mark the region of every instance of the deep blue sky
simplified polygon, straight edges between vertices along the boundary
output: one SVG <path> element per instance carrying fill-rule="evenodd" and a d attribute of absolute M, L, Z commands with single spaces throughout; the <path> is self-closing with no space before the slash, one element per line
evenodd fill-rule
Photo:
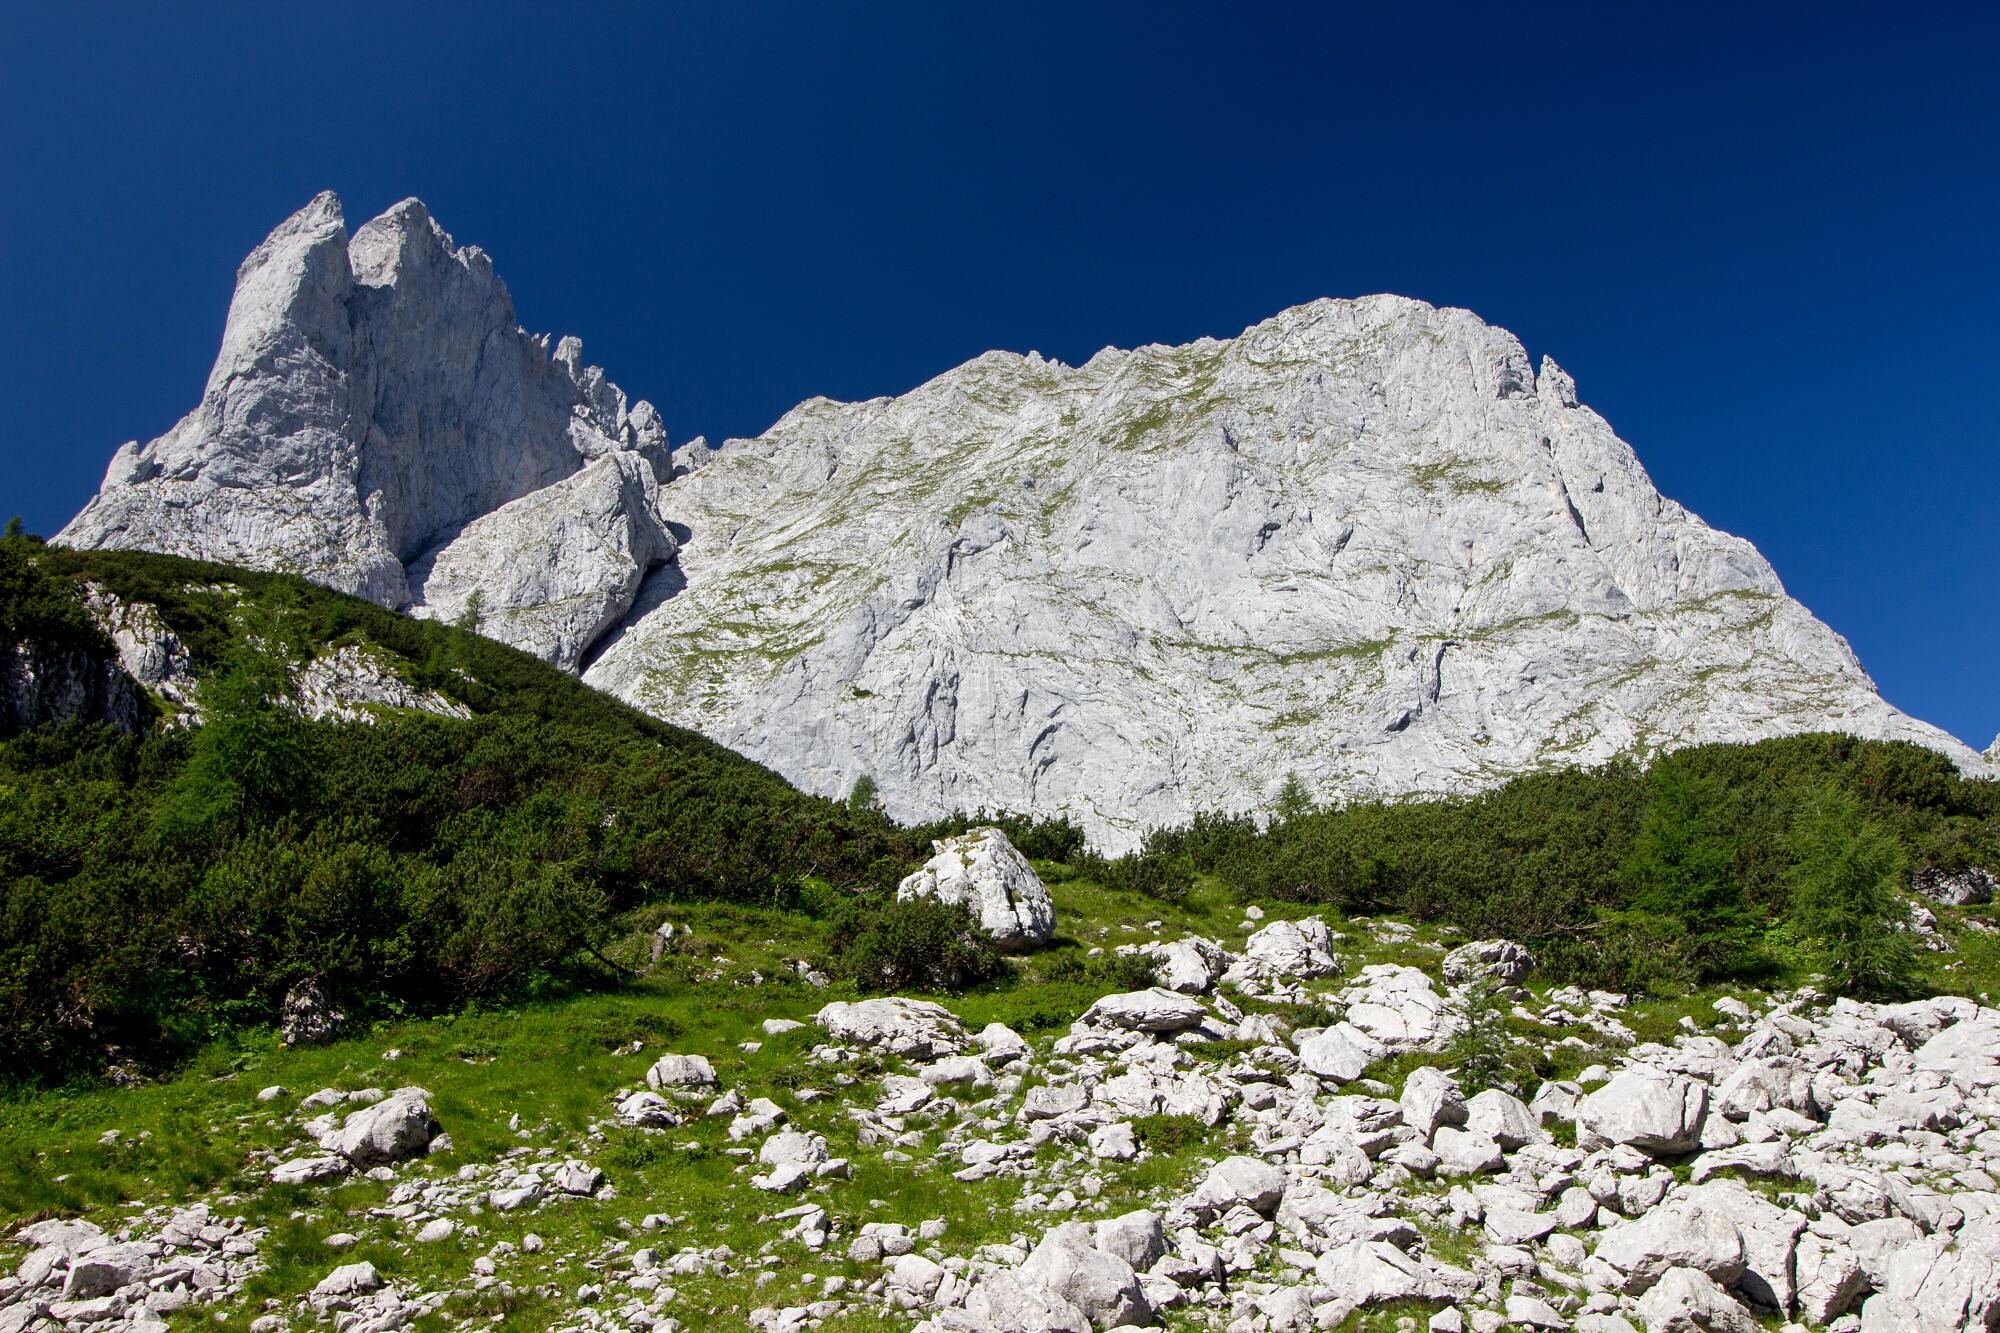
<path fill-rule="evenodd" d="M 273 225 L 323 187 L 341 193 L 352 224 L 413 193 L 461 240 L 492 252 L 528 328 L 576 335 L 620 385 L 659 404 L 674 438 L 755 434 L 803 397 L 895 394 L 987 348 L 1035 349 L 1077 363 L 1100 347 L 1230 334 L 1295 302 L 1387 290 L 1471 309 L 1563 363 L 1674 498 L 1762 548 L 1794 594 L 1849 638 L 1891 701 L 1983 748 L 2000 728 L 2000 607 L 1992 554 L 2000 503 L 2000 126 L 2000 6 L 1001 4 L 450 5 L 6 6 L 0 24 L 0 508 L 52 533 L 88 498 L 119 441 L 155 436 L 195 403 L 218 340 L 236 265 Z"/>

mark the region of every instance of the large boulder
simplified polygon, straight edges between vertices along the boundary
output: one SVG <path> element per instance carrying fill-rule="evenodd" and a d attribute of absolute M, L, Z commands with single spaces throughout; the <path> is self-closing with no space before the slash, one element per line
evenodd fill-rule
<path fill-rule="evenodd" d="M 1340 998 L 1348 1005 L 1344 1023 L 1386 1054 L 1427 1047 L 1454 1031 L 1455 1023 L 1445 997 L 1439 994 L 1430 978 L 1421 969 L 1395 964 L 1378 964 L 1365 967 L 1357 974 L 1356 983 L 1344 989 Z"/>
<path fill-rule="evenodd" d="M 1687 1191 L 1686 1198 L 1728 1219 L 1736 1228 L 1743 1241 L 1745 1268 L 1736 1285 L 1746 1298 L 1754 1304 L 1790 1314 L 1795 1300 L 1796 1251 L 1809 1220 L 1801 1213 L 1781 1207 L 1735 1180 L 1724 1180 L 1698 1186 Z"/>
<path fill-rule="evenodd" d="M 1466 1126 L 1469 1131 L 1492 1139 L 1510 1151 L 1537 1142 L 1546 1142 L 1550 1137 L 1532 1111 L 1515 1096 L 1497 1089 L 1485 1089 L 1466 1101 Z"/>
<path fill-rule="evenodd" d="M 980 928 L 1004 952 L 1026 952 L 1047 944 L 1055 932 L 1056 916 L 1052 898 L 1032 866 L 999 829 L 986 827 L 934 842 L 935 854 L 923 867 L 900 882 L 897 899 L 930 898 L 948 903 L 969 905 L 977 916 Z"/>
<path fill-rule="evenodd" d="M 1152 1314 L 1134 1269 L 1123 1259 L 1096 1248 L 1091 1228 L 1085 1223 L 1064 1223 L 1050 1230 L 1017 1270 L 1020 1280 L 1042 1287 L 1076 1307 L 1098 1329 L 1150 1323 Z"/>
<path fill-rule="evenodd" d="M 1462 984 L 1485 978 L 1516 986 L 1531 974 L 1535 966 L 1533 956 L 1521 945 L 1503 938 L 1471 942 L 1452 950 L 1443 961 L 1443 974 L 1447 982 Z"/>
<path fill-rule="evenodd" d="M 425 1153 L 440 1127 L 429 1105 L 429 1091 L 418 1087 L 403 1087 L 373 1105 L 352 1113 L 324 1146 L 363 1168 L 399 1161 Z"/>
<path fill-rule="evenodd" d="M 716 1087 L 717 1077 L 711 1062 L 705 1056 L 668 1053 L 663 1055 L 647 1072 L 646 1081 L 649 1087 L 657 1091 L 677 1090 L 699 1091 Z"/>
<path fill-rule="evenodd" d="M 834 1002 L 823 1007 L 813 1018 L 836 1041 L 920 1062 L 963 1053 L 969 1040 L 961 1023 L 950 1011 L 935 1002 L 896 997 L 885 997 L 854 1002 Z"/>
<path fill-rule="evenodd" d="M 1165 1242 L 1159 1213 L 1141 1209 L 1096 1223 L 1095 1243 L 1098 1248 L 1123 1260 L 1138 1272 L 1146 1272 L 1165 1252 Z"/>
<path fill-rule="evenodd" d="M 1155 979 L 1163 988 L 1189 994 L 1207 993 L 1226 973 L 1234 960 L 1234 956 L 1214 942 L 1205 938 L 1192 936 L 1161 945 L 1152 950 Z"/>
<path fill-rule="evenodd" d="M 1758 1326 L 1752 1314 L 1704 1272 L 1689 1268 L 1672 1268 L 1639 1300 L 1638 1311 L 1648 1333 L 1756 1333 Z"/>
<path fill-rule="evenodd" d="M 1871 1280 L 1854 1253 L 1846 1244 L 1808 1232 L 1800 1237 L 1794 1256 L 1794 1278 L 1796 1311 L 1800 1318 L 1814 1325 L 1824 1325 L 1848 1311 L 1857 1299 L 1869 1290 Z"/>
<path fill-rule="evenodd" d="M 1599 1240 L 1594 1255 L 1622 1275 L 1625 1294 L 1641 1295 L 1672 1268 L 1696 1269 L 1724 1285 L 1736 1282 L 1745 1273 L 1746 1259 L 1743 1237 L 1734 1223 L 1719 1210 L 1692 1198 L 1662 1204 L 1642 1217 L 1606 1228 Z"/>
<path fill-rule="evenodd" d="M 982 1277 L 965 1300 L 962 1311 L 947 1310 L 939 1317 L 944 1327 L 958 1333 L 1091 1333 L 1091 1322 L 1075 1304 L 1038 1283 L 1026 1282 L 1013 1272 L 1001 1270 Z"/>
<path fill-rule="evenodd" d="M 1400 1300 L 1443 1301 L 1449 1296 L 1435 1274 L 1396 1246 L 1383 1241 L 1355 1240 L 1324 1253 L 1317 1262 L 1316 1277 L 1320 1284 L 1333 1290 L 1339 1299 L 1360 1306 Z"/>
<path fill-rule="evenodd" d="M 1325 922 L 1316 916 L 1294 921 L 1276 921 L 1252 934 L 1247 940 L 1242 957 L 1252 970 L 1264 976 L 1291 979 L 1304 979 L 1331 975 L 1339 970 L 1341 960 L 1334 954 L 1332 934 Z"/>
<path fill-rule="evenodd" d="M 1300 1064 L 1311 1074 L 1343 1083 L 1350 1083 L 1361 1077 L 1374 1058 L 1371 1048 L 1360 1035 L 1341 1024 L 1308 1036 L 1297 1045 Z"/>
<path fill-rule="evenodd" d="M 1899 1248 L 1887 1257 L 1878 1291 L 1866 1299 L 1861 1311 L 1861 1333 L 1983 1333 L 2000 1325 L 2000 1268 L 1991 1254 L 1967 1245 L 1949 1246 L 1939 1239 L 1925 1238 Z"/>
<path fill-rule="evenodd" d="M 284 997 L 281 1009 L 281 1039 L 287 1046 L 307 1046 L 321 1044 L 334 1040 L 344 1031 L 346 1024 L 345 1014 L 334 1009 L 317 980 L 307 979 L 292 986 Z"/>
<path fill-rule="evenodd" d="M 1268 1215 L 1274 1212 L 1285 1194 L 1287 1183 L 1284 1171 L 1258 1158 L 1238 1155 L 1227 1158 L 1210 1169 L 1193 1195 L 1196 1204 L 1222 1214 L 1237 1205 Z"/>
<path fill-rule="evenodd" d="M 145 1245 L 127 1243 L 93 1247 L 72 1257 L 63 1288 L 65 1300 L 80 1301 L 106 1296 L 132 1283 L 144 1281 L 154 1272 L 155 1262 Z"/>
<path fill-rule="evenodd" d="M 1083 1030 L 1119 1029 L 1160 1034 L 1179 1032 L 1199 1026 L 1208 1015 L 1201 1003 L 1190 997 L 1161 987 L 1154 987 L 1146 990 L 1105 996 L 1096 1001 L 1077 1022 L 1076 1027 Z"/>
<path fill-rule="evenodd" d="M 1441 1069 L 1425 1066 L 1412 1071 L 1406 1080 L 1400 1101 L 1403 1123 L 1416 1131 L 1428 1142 L 1437 1128 L 1446 1125 L 1464 1125 L 1468 1117 L 1466 1096 L 1456 1079 Z"/>
<path fill-rule="evenodd" d="M 1699 1146 L 1702 1125 L 1707 1106 L 1707 1086 L 1699 1081 L 1646 1069 L 1630 1069 L 1578 1103 L 1576 1115 L 1580 1141 L 1590 1139 L 1613 1144 L 1626 1144 L 1652 1154 L 1669 1155 L 1691 1152 Z"/>

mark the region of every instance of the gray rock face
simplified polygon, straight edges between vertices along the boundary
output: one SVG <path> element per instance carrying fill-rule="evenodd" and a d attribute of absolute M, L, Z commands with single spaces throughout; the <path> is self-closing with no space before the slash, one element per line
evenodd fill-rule
<path fill-rule="evenodd" d="M 295 573 L 400 608 L 433 582 L 435 600 L 454 606 L 471 593 L 479 558 L 505 557 L 486 569 L 496 638 L 518 631 L 523 647 L 574 668 L 581 654 L 570 641 L 594 620 L 607 625 L 628 608 L 644 567 L 672 557 L 672 541 L 648 503 L 668 462 L 665 434 L 650 404 L 632 404 L 566 339 L 556 348 L 518 328 L 510 297 L 482 250 L 456 246 L 417 200 L 404 201 L 349 236 L 337 197 L 325 192 L 277 228 L 241 266 L 220 352 L 199 406 L 163 437 L 118 449 L 99 493 L 56 540 L 75 547 L 154 550 Z M 503 508 L 606 460 L 604 473 L 525 510 Z M 613 471 L 620 479 L 611 501 L 603 496 Z M 540 558 L 564 568 L 528 568 Z"/>
<path fill-rule="evenodd" d="M 1961 907 L 1991 902 L 1997 885 L 1994 876 L 1983 867 L 1969 866 L 1949 871 L 1934 867 L 1926 867 L 1912 877 L 1911 887 L 1929 898 L 1944 905 Z"/>
<path fill-rule="evenodd" d="M 140 690 L 113 657 L 80 644 L 0 635 L 0 739 L 31 728 L 70 720 L 103 721 L 123 731 L 137 730 L 146 716 Z"/>
<path fill-rule="evenodd" d="M 997 828 L 980 828 L 934 843 L 935 854 L 921 869 L 904 879 L 898 887 L 898 899 L 925 897 L 972 906 L 982 930 L 1005 952 L 1026 952 L 1047 943 L 1054 935 L 1056 916 L 1052 899 L 1030 863 Z"/>
<path fill-rule="evenodd" d="M 1320 799 L 1477 789 L 1542 764 L 1824 728 L 1919 742 L 1984 775 L 1991 762 L 1883 702 L 1843 640 L 1789 598 L 1757 552 L 1659 495 L 1636 458 L 1551 361 L 1534 374 L 1518 340 L 1469 314 L 1392 296 L 1309 303 L 1224 340 L 1101 352 L 1083 367 L 991 352 L 897 399 L 803 403 L 761 437 L 670 457 L 659 415 L 583 364 L 580 344 L 527 335 L 485 253 L 456 244 L 413 199 L 348 234 L 338 200 L 325 193 L 278 227 L 241 267 L 222 347 L 198 407 L 163 437 L 118 449 L 99 493 L 57 539 L 73 546 L 148 549 L 297 572 L 388 605 L 456 620 L 478 592 L 484 630 L 763 761 L 809 791 L 840 795 L 865 773 L 901 820 L 981 808 L 1074 816 L 1107 851 L 1201 811 L 1267 809 L 1291 771 Z M 678 555 L 661 509 L 694 535 Z"/>
<path fill-rule="evenodd" d="M 1082 367 L 991 352 L 897 399 L 804 403 L 758 439 L 734 441 L 666 490 L 665 509 L 696 534 L 678 563 L 686 588 L 635 613 L 586 674 L 591 683 L 759 758 L 808 790 L 839 795 L 868 773 L 898 819 L 980 808 L 1071 814 L 1107 849 L 1200 811 L 1268 808 L 1293 770 L 1319 799 L 1481 787 L 1538 762 L 1593 762 L 1626 751 L 1827 728 L 1918 741 L 1984 773 L 1973 751 L 1884 703 L 1844 642 L 1791 598 L 1748 542 L 1717 532 L 1657 491 L 1634 455 L 1551 362 L 1535 375 L 1518 340 L 1466 312 L 1378 296 L 1299 306 L 1225 341 L 1102 352 Z"/>
<path fill-rule="evenodd" d="M 281 1033 L 284 1043 L 289 1046 L 308 1046 L 332 1040 L 345 1030 L 346 1016 L 332 1007 L 323 990 L 316 981 L 308 979 L 292 986 L 282 1002 Z"/>
<path fill-rule="evenodd" d="M 476 594 L 479 631 L 529 651 L 565 670 L 578 671 L 586 650 L 631 607 L 645 573 L 675 557 L 677 543 L 658 518 L 658 487 L 651 465 L 634 452 L 600 456 L 577 473 L 470 522 L 450 542 L 413 562 L 408 570 L 415 615 L 455 621 L 467 616 Z"/>

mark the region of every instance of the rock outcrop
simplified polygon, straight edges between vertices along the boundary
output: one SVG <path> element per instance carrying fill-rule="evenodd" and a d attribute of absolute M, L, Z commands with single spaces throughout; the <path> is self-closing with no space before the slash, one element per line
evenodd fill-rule
<path fill-rule="evenodd" d="M 624 614 L 645 570 L 671 558 L 676 544 L 651 504 L 669 455 L 658 415 L 648 403 L 630 404 L 569 338 L 555 348 L 518 327 L 509 294 L 478 247 L 458 247 L 416 199 L 402 202 L 349 236 L 338 198 L 325 192 L 280 226 L 241 266 L 220 352 L 199 406 L 158 440 L 119 448 L 99 493 L 56 539 L 76 547 L 151 550 L 297 573 L 393 607 L 424 608 L 432 585 L 450 615 L 480 589 L 490 633 L 573 669 L 595 631 Z"/>
<path fill-rule="evenodd" d="M 1926 744 L 1983 773 L 1978 754 L 1886 705 L 1844 641 L 1790 597 L 1757 551 L 1660 496 L 1634 454 L 1551 361 L 1535 374 L 1519 341 L 1463 311 L 1380 296 L 1299 306 L 1227 340 L 1102 352 L 1080 367 L 995 351 L 896 399 L 804 403 L 758 439 L 734 441 L 668 488 L 663 507 L 694 534 L 674 571 L 673 596 L 648 597 L 598 654 L 586 679 L 661 717 L 704 731 L 818 793 L 841 794 L 867 774 L 898 819 L 982 808 L 1071 815 L 1110 850 L 1202 811 L 1268 808 L 1291 772 L 1320 800 L 1480 788 L 1537 765 L 1822 729 Z"/>
<path fill-rule="evenodd" d="M 982 931 L 1004 952 L 1028 952 L 1049 942 L 1055 932 L 1056 914 L 1049 892 L 1029 862 L 998 829 L 988 827 L 935 842 L 935 856 L 899 884 L 898 899 L 927 898 L 972 907 Z"/>
<path fill-rule="evenodd" d="M 761 437 L 669 455 L 659 415 L 583 365 L 578 343 L 530 337 L 482 251 L 457 246 L 413 199 L 349 234 L 330 193 L 282 224 L 242 267 L 221 351 L 199 407 L 160 439 L 119 449 L 99 494 L 58 538 L 72 545 L 151 549 L 293 571 L 422 615 L 469 620 L 662 718 L 697 729 L 825 795 L 872 777 L 889 814 L 907 820 L 981 808 L 1075 817 L 1106 851 L 1200 812 L 1267 809 L 1293 773 L 1316 800 L 1478 789 L 1534 767 L 1821 729 L 1921 743 L 1984 775 L 1992 761 L 1884 703 L 1844 641 L 1790 597 L 1757 551 L 1660 496 L 1634 454 L 1550 360 L 1535 372 L 1519 340 L 1467 313 L 1392 296 L 1312 302 L 1223 340 L 1102 352 L 1081 367 L 994 351 L 895 399 L 805 402 Z"/>
<path fill-rule="evenodd" d="M 0 738 L 10 737 L 31 728 L 69 721 L 104 722 L 126 732 L 138 729 L 148 716 L 142 691 L 112 654 L 84 642 L 0 634 Z"/>

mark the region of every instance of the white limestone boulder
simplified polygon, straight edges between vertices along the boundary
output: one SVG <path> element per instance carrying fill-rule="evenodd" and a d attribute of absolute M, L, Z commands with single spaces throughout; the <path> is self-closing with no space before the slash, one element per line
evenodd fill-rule
<path fill-rule="evenodd" d="M 1314 1075 L 1342 1083 L 1350 1083 L 1360 1078 L 1377 1056 L 1376 1048 L 1361 1034 L 1341 1024 L 1312 1034 L 1299 1042 L 1297 1049 L 1301 1066 Z"/>
<path fill-rule="evenodd" d="M 1024 1281 L 1012 1271 L 1003 1269 L 983 1275 L 965 1299 L 962 1311 L 945 1311 L 941 1317 L 950 1333 L 1092 1333 L 1091 1321 L 1074 1304 L 1040 1284 Z"/>
<path fill-rule="evenodd" d="M 1653 1154 L 1672 1155 L 1693 1151 L 1699 1144 L 1708 1101 L 1708 1085 L 1698 1081 L 1645 1068 L 1633 1068 L 1620 1073 L 1604 1086 L 1583 1099 L 1576 1108 L 1579 1141 L 1628 1145 Z"/>
<path fill-rule="evenodd" d="M 1755 1333 L 1759 1326 L 1754 1316 L 1708 1275 L 1694 1268 L 1671 1268 L 1639 1299 L 1637 1311 L 1648 1333 Z"/>
<path fill-rule="evenodd" d="M 361 1168 L 401 1161 L 424 1153 L 440 1127 L 430 1107 L 428 1091 L 416 1086 L 398 1089 L 377 1103 L 351 1113 L 327 1146 Z"/>
<path fill-rule="evenodd" d="M 1696 1269 L 1723 1285 L 1733 1284 L 1744 1274 L 1746 1262 L 1745 1246 L 1739 1229 L 1725 1214 L 1694 1199 L 1654 1208 L 1643 1217 L 1608 1227 L 1600 1236 L 1593 1255 L 1623 1276 L 1622 1289 L 1627 1295 L 1640 1295 L 1672 1268 Z"/>
<path fill-rule="evenodd" d="M 947 1008 L 934 1002 L 900 997 L 884 997 L 852 1002 L 834 1002 L 823 1007 L 813 1018 L 835 1041 L 920 1063 L 964 1052 L 970 1042 L 962 1024 Z"/>
<path fill-rule="evenodd" d="M 1314 1273 L 1319 1283 L 1337 1293 L 1341 1299 L 1359 1306 L 1406 1300 L 1434 1302 L 1448 1299 L 1448 1294 L 1433 1272 L 1397 1247 L 1384 1241 L 1355 1240 L 1324 1253 L 1317 1261 Z"/>
<path fill-rule="evenodd" d="M 1164 1255 L 1166 1248 L 1160 1214 L 1142 1208 L 1096 1223 L 1094 1241 L 1097 1248 L 1122 1260 L 1142 1274 Z"/>
<path fill-rule="evenodd" d="M 1170 1034 L 1198 1027 L 1208 1016 L 1207 1008 L 1191 997 L 1159 986 L 1145 990 L 1105 996 L 1094 1002 L 1073 1027 L 1073 1032 L 1112 1029 L 1159 1034 Z"/>
<path fill-rule="evenodd" d="M 1465 1125 L 1468 1117 L 1467 1099 L 1457 1080 L 1443 1070 L 1424 1065 L 1408 1074 L 1399 1102 L 1403 1123 L 1418 1132 L 1427 1143 L 1437 1128 L 1446 1125 Z"/>
<path fill-rule="evenodd" d="M 1294 921 L 1275 921 L 1252 934 L 1246 941 L 1240 965 L 1258 976 L 1296 980 L 1334 975 L 1340 969 L 1340 961 L 1333 951 L 1332 933 L 1324 921 L 1317 917 L 1307 917 Z"/>
<path fill-rule="evenodd" d="M 1532 1111 L 1515 1096 L 1499 1089 L 1485 1089 L 1465 1101 L 1467 1131 L 1493 1139 L 1509 1152 L 1532 1143 L 1546 1143 L 1551 1138 Z"/>
<path fill-rule="evenodd" d="M 717 1077 L 712 1064 L 705 1056 L 668 1053 L 663 1055 L 647 1070 L 646 1083 L 654 1091 L 671 1091 L 704 1092 L 717 1086 Z"/>
<path fill-rule="evenodd" d="M 1015 1273 L 1021 1281 L 1039 1286 L 1073 1305 L 1098 1329 L 1151 1323 L 1152 1314 L 1135 1271 L 1125 1260 L 1096 1248 L 1091 1227 L 1083 1223 L 1064 1223 L 1048 1231 Z"/>
<path fill-rule="evenodd" d="M 935 854 L 923 867 L 904 879 L 898 887 L 897 899 L 928 898 L 972 907 L 980 928 L 1002 951 L 1020 953 L 1044 946 L 1055 935 L 1056 915 L 1052 899 L 1033 867 L 999 829 L 986 827 L 934 842 Z"/>
<path fill-rule="evenodd" d="M 1215 942 L 1202 937 L 1191 936 L 1162 944 L 1152 951 L 1155 979 L 1161 987 L 1187 994 L 1206 994 L 1226 974 L 1235 960 L 1234 956 Z"/>
<path fill-rule="evenodd" d="M 1456 984 L 1465 984 L 1484 978 L 1515 986 L 1532 974 L 1536 963 L 1528 950 L 1513 941 L 1501 939 L 1490 939 L 1472 942 L 1454 949 L 1446 955 L 1442 967 L 1445 981 Z"/>
<path fill-rule="evenodd" d="M 1282 1200 L 1287 1188 L 1285 1173 L 1273 1164 L 1252 1157 L 1237 1155 L 1223 1160 L 1210 1169 L 1191 1197 L 1196 1206 L 1222 1213 L 1239 1206 L 1267 1215 L 1273 1214 Z"/>
<path fill-rule="evenodd" d="M 1356 983 L 1342 990 L 1341 999 L 1347 1006 L 1343 1024 L 1360 1032 L 1388 1054 L 1429 1047 L 1452 1034 L 1457 1028 L 1446 998 L 1438 993 L 1429 976 L 1419 969 L 1395 964 L 1378 964 L 1365 967 L 1357 974 Z"/>

